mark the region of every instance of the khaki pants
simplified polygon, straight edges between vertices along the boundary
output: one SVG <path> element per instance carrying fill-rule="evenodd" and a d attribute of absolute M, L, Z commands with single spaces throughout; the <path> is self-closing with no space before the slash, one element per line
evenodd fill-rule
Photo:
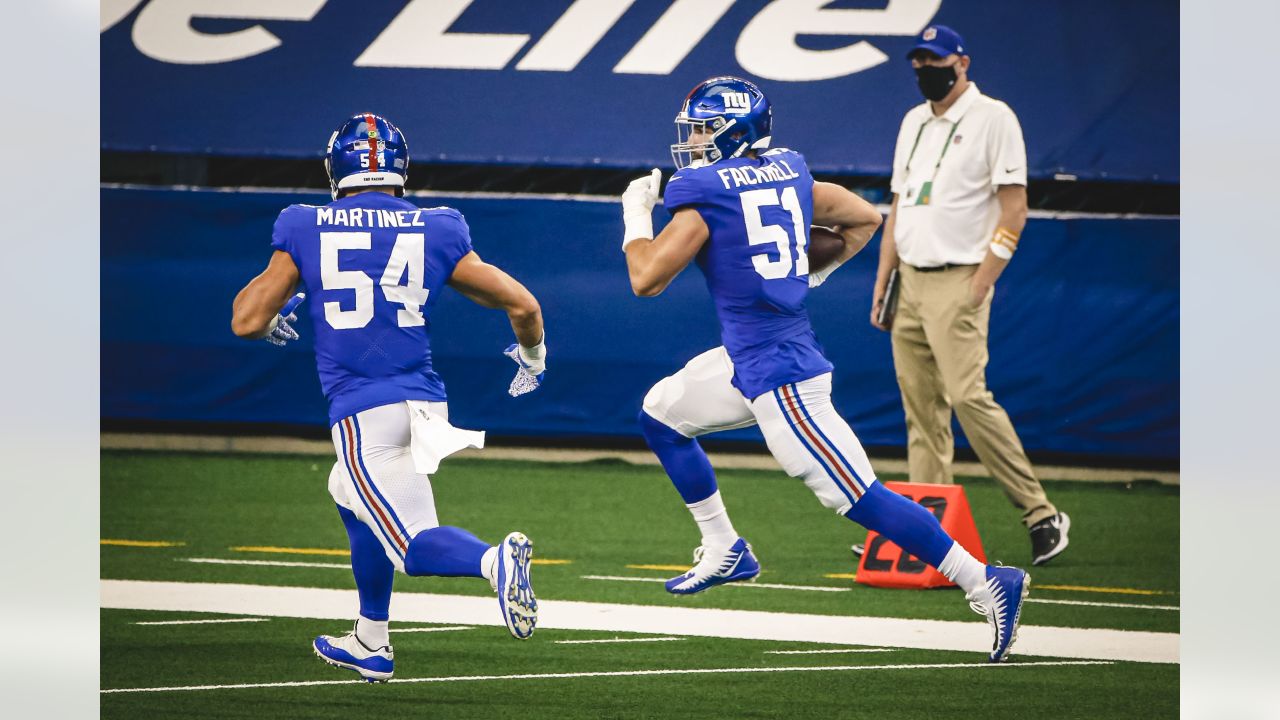
<path fill-rule="evenodd" d="M 976 308 L 971 305 L 969 287 L 977 266 L 924 273 L 904 264 L 900 265 L 900 299 L 892 330 L 892 345 L 895 368 L 905 410 L 908 439 L 908 468 L 911 482 L 952 484 L 952 463 L 954 451 L 951 417 L 952 409 L 978 457 L 1022 514 L 1023 523 L 1029 526 L 1057 513 L 1037 479 L 1009 418 L 985 384 L 985 370 L 988 360 L 988 328 L 993 291 Z"/>

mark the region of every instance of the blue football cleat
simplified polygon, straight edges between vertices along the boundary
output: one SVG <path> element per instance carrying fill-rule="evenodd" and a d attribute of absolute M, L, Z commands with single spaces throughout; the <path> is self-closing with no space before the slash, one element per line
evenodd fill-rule
<path fill-rule="evenodd" d="M 394 653 L 390 645 L 375 649 L 366 646 L 358 639 L 354 627 L 352 632 L 337 637 L 325 635 L 317 636 L 313 642 L 313 650 L 318 657 L 328 664 L 335 667 L 355 671 L 367 682 L 386 682 L 392 677 L 394 666 Z"/>
<path fill-rule="evenodd" d="M 987 583 L 966 596 L 974 612 L 986 616 L 993 632 L 993 648 L 989 656 L 989 662 L 1002 662 L 1006 660 L 1017 637 L 1021 609 L 1030 589 L 1030 575 L 1024 571 L 1015 567 L 987 566 L 986 571 Z"/>
<path fill-rule="evenodd" d="M 754 579 L 760 572 L 760 566 L 752 551 L 751 545 L 741 537 L 734 544 L 726 549 L 699 547 L 694 554 L 694 566 L 683 575 L 668 580 L 665 585 L 668 592 L 681 595 L 693 594 L 718 585 L 731 582 Z"/>
<path fill-rule="evenodd" d="M 513 636 L 518 639 L 528 639 L 534 632 L 537 621 L 538 605 L 530 582 L 530 567 L 532 556 L 532 543 L 522 532 L 512 532 L 506 536 L 498 549 L 496 580 L 497 597 L 505 624 Z"/>

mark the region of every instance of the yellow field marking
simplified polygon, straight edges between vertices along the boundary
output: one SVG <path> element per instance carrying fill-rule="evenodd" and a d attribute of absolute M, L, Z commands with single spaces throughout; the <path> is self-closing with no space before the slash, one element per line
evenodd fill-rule
<path fill-rule="evenodd" d="M 856 580 L 856 574 L 850 573 L 830 573 L 828 574 L 824 574 L 823 577 L 833 579 L 839 579 Z"/>
<path fill-rule="evenodd" d="M 185 546 L 185 542 L 159 541 L 149 541 L 114 539 L 100 539 L 100 545 L 130 547 L 137 547 L 156 548 Z"/>
<path fill-rule="evenodd" d="M 1032 589 L 1068 591 L 1136 595 L 1173 595 L 1177 592 L 1127 588 L 1106 587 L 1063 585 L 1035 584 Z"/>
<path fill-rule="evenodd" d="M 689 569 L 689 565 L 673 565 L 651 564 L 629 564 L 625 566 L 630 569 L 647 570 L 684 572 Z"/>
<path fill-rule="evenodd" d="M 350 555 L 349 550 L 339 549 L 311 548 L 296 548 L 269 546 L 236 546 L 229 549 L 233 551 L 244 552 L 286 554 L 308 555 L 341 556 L 345 557 Z"/>
<path fill-rule="evenodd" d="M 346 557 L 350 554 L 348 550 L 319 548 L 297 548 L 270 546 L 236 546 L 229 549 L 238 552 L 270 553 L 281 554 L 335 556 Z M 570 564 L 572 560 L 541 558 L 533 558 L 532 565 L 563 565 Z"/>

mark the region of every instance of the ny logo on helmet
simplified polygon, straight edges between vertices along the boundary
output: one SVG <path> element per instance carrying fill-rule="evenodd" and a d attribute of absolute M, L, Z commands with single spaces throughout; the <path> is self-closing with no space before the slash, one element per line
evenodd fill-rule
<path fill-rule="evenodd" d="M 751 108 L 750 94 L 743 92 L 726 92 L 721 94 L 722 101 L 727 112 L 744 113 L 749 112 Z"/>

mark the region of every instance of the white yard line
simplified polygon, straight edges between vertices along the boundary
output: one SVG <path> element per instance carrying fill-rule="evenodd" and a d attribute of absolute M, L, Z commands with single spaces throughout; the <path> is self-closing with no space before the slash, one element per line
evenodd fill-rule
<path fill-rule="evenodd" d="M 1145 609 L 1167 611 L 1180 611 L 1180 606 L 1138 604 L 1134 603 L 1121 603 L 1067 600 L 1036 598 L 1027 598 L 1027 602 L 1034 603 L 1066 605 L 1135 609 Z M 1036 589 L 1033 584 L 1032 590 Z"/>
<path fill-rule="evenodd" d="M 335 563 L 323 563 L 300 561 L 278 561 L 210 558 L 183 558 L 187 562 L 210 564 L 286 567 L 349 569 L 349 564 Z M 1144 609 L 1164 611 L 1180 611 L 1178 606 L 1068 600 L 1037 598 L 1027 598 L 1028 603 L 1131 609 Z M 754 582 L 729 583 L 725 587 L 804 591 L 833 592 L 852 592 L 852 587 L 798 585 Z M 659 583 L 665 582 L 665 578 L 597 575 L 583 575 L 582 579 L 605 581 Z"/>
<path fill-rule="evenodd" d="M 620 638 L 598 639 L 576 640 L 561 640 L 553 641 L 557 644 L 600 644 L 623 643 L 639 643 L 652 642 L 675 641 L 682 640 L 685 638 L 675 637 L 647 637 L 645 638 Z"/>
<path fill-rule="evenodd" d="M 799 650 L 782 650 L 764 651 L 765 654 L 794 655 L 829 654 L 875 653 L 896 651 L 898 649 L 892 648 L 843 648 L 841 649 Z"/>
<path fill-rule="evenodd" d="M 390 628 L 388 632 L 397 633 L 437 632 L 458 631 L 469 630 L 474 629 L 473 626 L 444 626 L 442 627 L 423 627 L 401 628 Z"/>
<path fill-rule="evenodd" d="M 407 678 L 395 678 L 389 682 L 395 684 L 559 679 L 702 674 L 776 673 L 797 672 L 820 672 L 947 669 L 987 670 L 1001 668 L 1033 668 L 1071 666 L 1110 665 L 1114 663 L 1103 661 L 1043 661 L 1038 662 L 988 663 L 977 662 L 969 663 L 826 666 L 724 668 L 696 668 L 558 673 Z M 143 693 L 300 687 L 352 684 L 359 680 L 335 680 L 331 681 L 304 681 L 267 683 L 102 689 L 101 694 L 126 693 Z"/>
<path fill-rule="evenodd" d="M 539 628 L 545 630 L 579 630 L 799 642 L 832 645 L 911 648 L 986 653 L 991 643 L 988 625 L 976 616 L 969 622 L 809 614 L 549 600 L 541 600 Z M 102 608 L 214 613 L 276 617 L 301 617 L 349 622 L 357 614 L 357 594 L 351 590 L 235 584 L 100 580 L 100 599 Z M 1179 662 L 1179 635 L 1172 633 L 1053 627 L 1023 625 L 1013 653 L 1020 658 L 1032 656 L 1168 663 Z M 504 627 L 493 597 L 397 592 L 392 597 L 391 616 L 400 622 Z"/>
<path fill-rule="evenodd" d="M 839 592 L 851 592 L 853 587 L 811 586 L 750 582 L 737 582 L 724 585 L 726 587 L 791 590 L 804 591 Z M 615 576 L 585 575 L 581 579 L 611 581 L 662 583 L 667 581 L 663 578 L 656 578 L 625 576 Z"/>
<path fill-rule="evenodd" d="M 1030 598 L 1026 602 L 1034 603 L 1136 609 L 1149 609 L 1167 611 L 1179 611 L 1179 606 L 1135 604 L 1137 603 L 1118 603 Z M 853 590 L 848 587 L 811 586 L 749 582 L 727 583 L 725 587 L 770 589 L 808 591 L 845 592 Z M 626 576 L 613 576 L 583 575 L 582 579 L 609 581 L 642 582 L 657 583 L 666 581 L 662 578 L 657 578 Z"/>
<path fill-rule="evenodd" d="M 268 621 L 270 618 L 252 617 L 244 618 L 216 619 L 185 620 L 153 621 L 136 622 L 132 624 L 147 626 L 176 625 L 214 624 L 235 623 L 260 622 Z"/>

